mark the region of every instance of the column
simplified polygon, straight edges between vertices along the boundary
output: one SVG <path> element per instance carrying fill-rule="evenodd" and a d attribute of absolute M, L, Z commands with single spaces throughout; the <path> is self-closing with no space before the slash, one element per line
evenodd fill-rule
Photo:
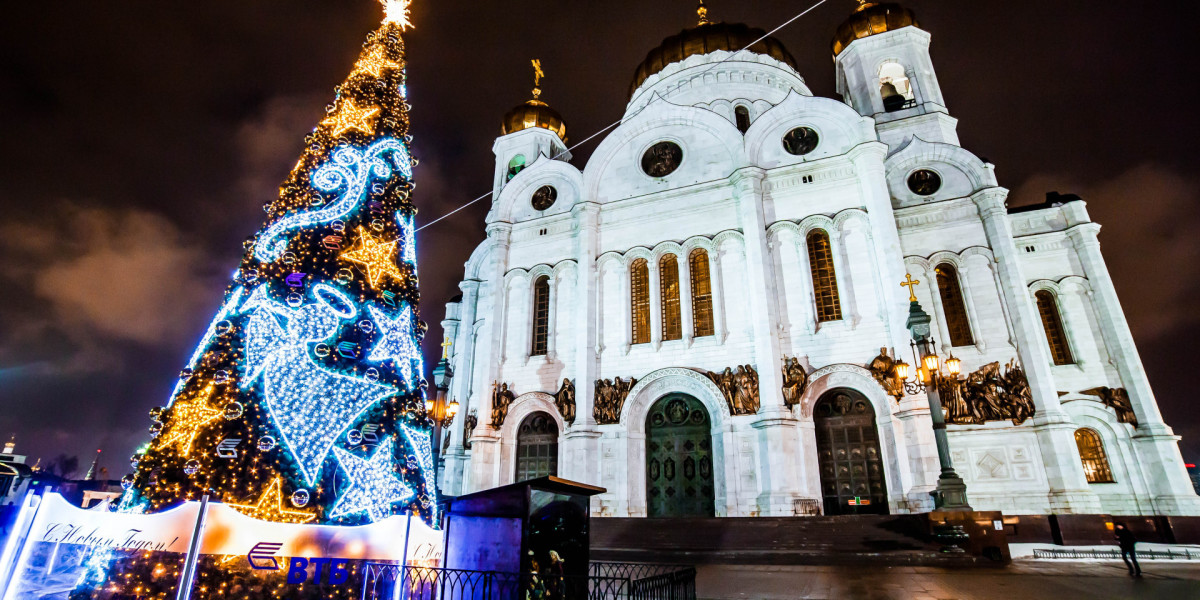
<path fill-rule="evenodd" d="M 794 501 L 802 496 L 803 488 L 795 461 L 801 454 L 799 423 L 784 404 L 782 392 L 782 356 L 778 334 L 777 278 L 774 273 L 774 263 L 768 249 L 766 224 L 763 206 L 763 186 L 765 170 L 755 167 L 745 167 L 735 172 L 732 177 L 740 224 L 744 236 L 748 287 L 748 315 L 752 322 L 755 365 L 759 375 L 760 409 L 753 427 L 759 431 L 757 452 L 759 493 L 757 501 L 759 511 L 762 516 L 781 516 L 794 514 Z"/>
<path fill-rule="evenodd" d="M 572 213 L 576 221 L 576 249 L 577 271 L 573 318 L 575 334 L 573 341 L 575 348 L 574 365 L 568 365 L 566 371 L 574 379 L 576 411 L 575 422 L 564 435 L 563 462 L 560 466 L 560 473 L 564 478 L 595 485 L 600 483 L 599 439 L 601 434 L 597 429 L 593 413 L 594 385 L 598 375 L 599 361 L 597 350 L 599 343 L 598 319 L 600 309 L 598 301 L 599 288 L 598 249 L 599 205 L 591 202 L 580 202 L 573 207 Z"/>
<path fill-rule="evenodd" d="M 507 269 L 512 225 L 507 222 L 490 223 L 486 231 L 491 245 L 491 263 L 489 269 L 485 269 L 487 290 L 491 295 L 491 310 L 486 314 L 481 336 L 482 343 L 478 357 L 486 376 L 474 382 L 472 396 L 478 400 L 478 423 L 472 437 L 471 483 L 472 491 L 487 489 L 497 486 L 500 481 L 500 457 L 501 447 L 499 433 L 491 424 L 492 384 L 500 379 L 500 362 L 502 338 L 500 334 L 506 312 L 507 294 L 504 278 Z"/>
<path fill-rule="evenodd" d="M 662 309 L 661 283 L 659 271 L 659 261 L 655 256 L 647 261 L 648 273 L 648 288 L 650 312 L 651 338 L 651 344 L 656 352 L 661 346 L 663 336 Z"/>
<path fill-rule="evenodd" d="M 460 409 L 451 426 L 451 440 L 445 456 L 444 486 L 443 491 L 448 494 L 457 495 L 464 493 L 462 486 L 467 459 L 467 452 L 463 445 L 465 420 L 475 403 L 471 393 L 472 376 L 476 367 L 474 359 L 475 353 L 475 328 L 480 282 L 470 280 L 459 283 L 459 287 L 463 294 L 459 309 L 459 324 L 456 330 L 451 359 L 452 368 L 457 375 L 451 379 L 450 398 L 460 401 Z"/>
<path fill-rule="evenodd" d="M 710 279 L 712 290 L 714 325 L 714 331 L 719 343 L 723 344 L 728 336 L 728 332 L 725 308 L 725 300 L 723 282 L 723 275 L 721 271 L 720 256 L 721 250 L 719 244 L 714 244 L 713 248 L 709 255 Z"/>
<path fill-rule="evenodd" d="M 1133 436 L 1139 463 L 1154 499 L 1154 506 L 1159 514 L 1200 514 L 1200 501 L 1191 485 L 1178 446 L 1179 437 L 1164 423 L 1137 349 L 1101 251 L 1097 235 L 1100 229 L 1098 224 L 1087 222 L 1073 227 L 1066 232 L 1092 288 L 1092 301 L 1110 361 L 1116 368 L 1129 397 L 1139 423 Z M 1082 205 L 1077 208 L 1069 205 L 1070 212 L 1083 211 Z"/>
<path fill-rule="evenodd" d="M 691 268 L 690 257 L 686 248 L 677 258 L 678 269 L 681 322 L 681 332 L 683 341 L 690 347 L 695 336 L 694 323 L 694 310 L 691 286 Z"/>
<path fill-rule="evenodd" d="M 1026 279 L 1021 269 L 1005 202 L 1007 191 L 1002 188 L 988 188 L 973 195 L 972 200 L 976 203 L 988 241 L 993 253 L 1001 285 L 1001 291 L 1010 309 L 1018 356 L 1027 376 L 1036 411 L 1033 421 L 1050 489 L 1049 499 L 1051 511 L 1067 513 L 1098 513 L 1101 509 L 1098 497 L 1088 488 L 1074 436 L 1075 426 L 1063 411 L 1059 402 L 1048 349 L 1040 337 L 1041 321 L 1028 292 Z"/>

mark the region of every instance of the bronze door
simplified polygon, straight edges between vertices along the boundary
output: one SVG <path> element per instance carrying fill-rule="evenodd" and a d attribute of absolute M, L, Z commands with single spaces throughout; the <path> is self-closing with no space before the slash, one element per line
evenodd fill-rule
<path fill-rule="evenodd" d="M 888 514 L 886 488 L 874 412 L 868 400 L 853 390 L 838 389 L 825 393 L 814 408 L 817 447 L 825 515 L 849 514 Z"/>
<path fill-rule="evenodd" d="M 697 399 L 681 394 L 671 394 L 657 401 L 650 411 L 647 421 L 647 461 L 646 484 L 648 517 L 710 517 L 715 515 L 712 445 L 710 420 L 706 409 Z"/>

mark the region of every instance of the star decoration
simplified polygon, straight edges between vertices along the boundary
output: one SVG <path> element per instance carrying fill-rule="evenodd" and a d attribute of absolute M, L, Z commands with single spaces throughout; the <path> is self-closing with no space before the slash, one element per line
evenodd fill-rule
<path fill-rule="evenodd" d="M 382 335 L 372 348 L 367 360 L 374 362 L 392 360 L 406 383 L 413 387 L 413 362 L 421 357 L 414 339 L 412 309 L 407 304 L 398 316 L 392 318 L 371 303 L 367 308 Z"/>
<path fill-rule="evenodd" d="M 411 0 L 380 0 L 384 7 L 385 15 L 383 22 L 386 24 L 394 24 L 400 27 L 402 31 L 406 30 L 412 26 L 409 15 L 409 11 Z"/>
<path fill-rule="evenodd" d="M 402 279 L 403 275 L 392 259 L 398 241 L 382 242 L 372 237 L 359 226 L 360 242 L 359 247 L 339 255 L 342 259 L 362 266 L 366 272 L 368 280 L 373 288 L 377 287 L 380 281 L 386 274 L 398 279 Z"/>
<path fill-rule="evenodd" d="M 337 137 L 350 130 L 355 130 L 371 136 L 374 132 L 373 118 L 380 112 L 380 108 L 373 106 L 365 108 L 358 108 L 350 98 L 342 101 L 335 114 L 321 121 L 321 125 L 330 125 L 334 128 L 333 135 Z"/>
<path fill-rule="evenodd" d="M 261 520 L 288 523 L 304 523 L 314 520 L 316 516 L 315 512 L 290 510 L 284 509 L 281 488 L 281 478 L 277 476 L 268 486 L 255 504 L 238 504 L 228 503 L 229 506 L 250 517 Z"/>
<path fill-rule="evenodd" d="M 401 64 L 388 58 L 386 51 L 383 45 L 377 44 L 364 56 L 356 64 L 356 71 L 365 73 L 375 78 L 379 78 L 385 70 L 400 68 Z"/>
<path fill-rule="evenodd" d="M 195 438 L 201 429 L 209 423 L 221 417 L 223 410 L 209 407 L 208 402 L 214 391 L 214 385 L 210 383 L 203 391 L 184 400 L 179 398 L 171 407 L 170 427 L 163 436 L 162 447 L 180 444 L 180 455 L 184 457 L 188 456 Z"/>
<path fill-rule="evenodd" d="M 330 514 L 331 519 L 365 512 L 371 522 L 380 520 L 390 515 L 392 504 L 406 500 L 414 495 L 414 491 L 398 477 L 393 468 L 393 452 L 395 437 L 388 437 L 375 451 L 370 457 L 365 460 L 340 448 L 335 447 L 334 452 L 340 467 L 347 473 L 351 485 L 338 499 Z"/>

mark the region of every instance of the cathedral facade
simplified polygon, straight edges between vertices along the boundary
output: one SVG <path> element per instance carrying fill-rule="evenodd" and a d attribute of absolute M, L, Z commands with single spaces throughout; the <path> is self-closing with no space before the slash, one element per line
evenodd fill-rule
<path fill-rule="evenodd" d="M 931 38 L 909 10 L 894 4 L 865 3 L 837 30 L 833 44 L 839 99 L 813 96 L 783 44 L 746 25 L 707 22 L 666 39 L 638 66 L 623 121 L 606 135 L 582 169 L 570 162 L 563 118 L 537 97 L 509 112 L 497 141 L 493 203 L 486 219 L 487 238 L 474 250 L 443 324 L 450 350 L 435 384 L 461 405 L 443 454 L 442 490 L 454 496 L 544 474 L 606 487 L 591 508 L 600 516 L 733 516 L 919 512 L 931 509 L 940 466 L 927 390 L 937 389 L 946 415 L 950 455 L 974 508 L 1017 513 L 1200 514 L 1200 500 L 1191 488 L 1174 434 L 1163 421 L 1100 250 L 1098 230 L 1078 196 L 1050 194 L 1044 204 L 1011 209 L 992 165 L 961 146 L 929 53 Z M 915 354 L 906 320 L 915 305 L 929 314 L 938 359 L 932 365 Z"/>

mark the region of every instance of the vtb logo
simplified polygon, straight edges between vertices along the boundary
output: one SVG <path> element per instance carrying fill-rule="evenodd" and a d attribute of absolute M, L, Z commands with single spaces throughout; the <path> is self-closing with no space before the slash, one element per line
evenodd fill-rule
<path fill-rule="evenodd" d="M 337 585 L 346 583 L 350 577 L 346 559 L 291 557 L 288 565 L 287 584 L 302 584 L 308 580 L 308 568 L 312 567 L 312 580 L 313 584 L 320 583 L 323 578 L 326 583 Z M 260 542 L 253 547 L 247 555 L 248 562 L 253 570 L 280 570 L 281 568 L 275 555 L 282 547 L 282 543 L 266 542 Z M 324 568 L 326 564 L 330 565 L 327 574 Z"/>

